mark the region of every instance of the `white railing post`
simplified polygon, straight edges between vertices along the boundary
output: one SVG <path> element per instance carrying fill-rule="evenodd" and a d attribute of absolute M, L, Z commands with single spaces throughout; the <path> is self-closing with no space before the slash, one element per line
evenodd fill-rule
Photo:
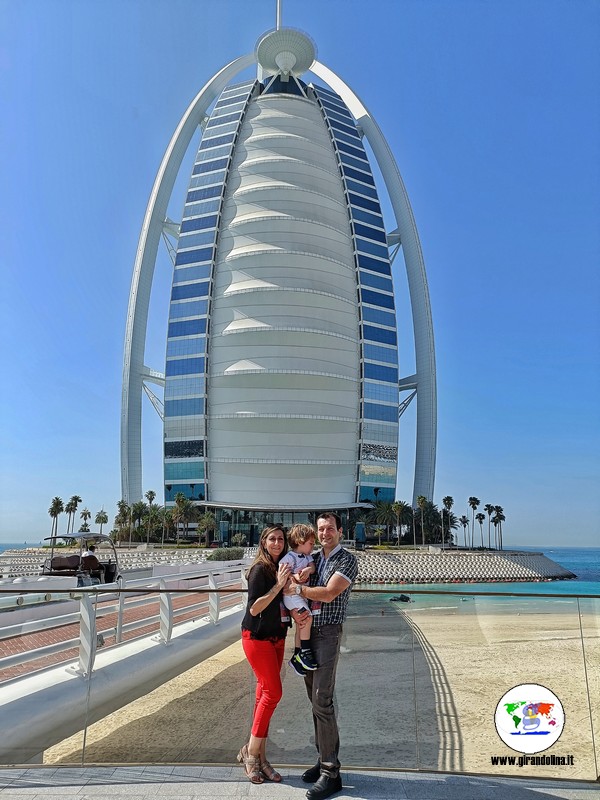
<path fill-rule="evenodd" d="M 125 598 L 125 594 L 121 591 L 123 588 L 123 579 L 120 575 L 118 579 L 119 590 L 119 594 L 117 614 L 117 618 L 115 639 L 116 643 L 122 643 L 122 633 Z"/>
<path fill-rule="evenodd" d="M 95 659 L 97 643 L 96 620 L 95 607 L 88 593 L 82 593 L 80 599 L 80 636 L 79 659 L 79 672 L 83 675 L 90 676 L 92 671 Z"/>
<path fill-rule="evenodd" d="M 215 625 L 218 624 L 220 609 L 220 595 L 215 591 L 217 587 L 213 572 L 209 576 L 208 584 L 209 588 L 209 612 L 211 620 Z"/>
<path fill-rule="evenodd" d="M 160 625 L 159 638 L 166 644 L 171 640 L 173 624 L 173 609 L 172 596 L 170 592 L 165 592 L 166 586 L 165 581 L 161 580 L 159 586 L 161 590 L 159 601 L 159 607 Z"/>

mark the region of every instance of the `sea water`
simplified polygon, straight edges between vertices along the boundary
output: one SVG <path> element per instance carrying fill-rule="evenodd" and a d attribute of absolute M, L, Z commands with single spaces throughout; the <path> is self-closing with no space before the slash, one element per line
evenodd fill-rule
<path fill-rule="evenodd" d="M 600 601 L 592 597 L 600 595 L 600 548 L 579 548 L 518 546 L 510 549 L 528 552 L 540 552 L 576 575 L 575 579 L 566 580 L 515 582 L 431 584 L 388 584 L 369 587 L 362 584 L 355 588 L 349 613 L 366 614 L 379 614 L 388 610 L 407 608 L 408 604 L 391 598 L 407 594 L 411 599 L 410 612 L 421 610 L 458 611 L 465 613 L 507 612 L 516 614 L 525 613 L 571 613 L 579 610 L 600 614 Z M 551 597 L 527 597 L 475 596 L 475 592 L 500 592 L 521 595 L 551 595 Z M 385 592 L 369 593 L 359 591 L 368 588 L 385 589 Z M 577 595 L 585 598 L 579 601 L 564 595 Z M 459 593 L 450 595 L 445 592 Z"/>
<path fill-rule="evenodd" d="M 29 548 L 37 548 L 43 545 L 41 542 L 22 542 L 14 543 L 0 542 L 0 554 L 8 550 L 21 550 Z"/>

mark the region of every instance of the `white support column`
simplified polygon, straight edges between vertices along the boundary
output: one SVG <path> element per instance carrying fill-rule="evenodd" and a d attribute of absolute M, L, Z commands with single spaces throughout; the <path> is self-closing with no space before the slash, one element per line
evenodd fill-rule
<path fill-rule="evenodd" d="M 405 260 L 412 310 L 417 378 L 417 433 L 413 505 L 420 494 L 432 500 L 434 491 L 437 427 L 437 396 L 434 339 L 430 301 L 424 262 L 416 225 L 405 186 L 390 148 L 375 120 L 358 97 L 345 82 L 329 69 L 316 60 L 310 70 L 341 96 L 362 129 L 372 149 L 383 176 L 394 213 Z"/>
<path fill-rule="evenodd" d="M 217 587 L 213 574 L 210 574 L 208 582 L 209 590 L 209 612 L 211 620 L 215 625 L 218 624 L 220 611 L 220 595 L 214 591 Z"/>
<path fill-rule="evenodd" d="M 172 595 L 165 591 L 166 587 L 165 581 L 160 581 L 159 588 L 162 590 L 159 599 L 159 607 L 160 627 L 159 638 L 163 643 L 168 644 L 171 639 L 173 626 L 173 612 Z"/>
<path fill-rule="evenodd" d="M 96 654 L 97 640 L 95 607 L 89 594 L 86 592 L 81 594 L 80 599 L 80 641 L 78 671 L 85 676 L 90 676 L 93 669 Z"/>
<path fill-rule="evenodd" d="M 122 497 L 129 504 L 142 498 L 141 422 L 142 418 L 142 375 L 144 368 L 144 353 L 150 296 L 158 247 L 165 222 L 168 204 L 181 163 L 192 137 L 205 115 L 208 108 L 228 82 L 240 72 L 254 63 L 254 53 L 239 58 L 230 63 L 209 80 L 190 105 L 180 122 L 163 157 L 149 200 L 140 235 L 133 272 L 126 326 L 124 354 L 121 422 L 121 475 Z"/>

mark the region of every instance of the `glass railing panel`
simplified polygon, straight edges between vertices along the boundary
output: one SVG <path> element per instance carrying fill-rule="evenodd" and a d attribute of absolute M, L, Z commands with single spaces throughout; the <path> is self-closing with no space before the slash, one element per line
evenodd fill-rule
<path fill-rule="evenodd" d="M 460 597 L 445 595 L 424 596 L 412 595 L 415 601 L 401 611 L 412 625 L 432 680 L 435 712 L 419 730 L 419 765 L 420 769 L 539 777 L 596 779 L 577 600 L 565 598 L 527 597 L 472 597 L 466 594 Z M 421 746 L 425 733 L 437 728 L 440 744 L 439 751 Z M 428 702 L 427 692 L 419 691 L 417 704 L 420 708 Z M 564 721 L 560 709 L 561 702 L 564 709 Z"/>
<path fill-rule="evenodd" d="M 440 591 L 425 595 L 413 590 L 366 592 L 363 587 L 353 590 L 338 666 L 336 700 L 341 743 L 340 757 L 344 766 L 595 780 L 597 773 L 600 712 L 600 600 L 590 598 L 486 597 Z M 0 720 L 3 729 L 9 729 L 13 716 L 41 722 L 3 751 L 0 763 L 88 764 L 95 763 L 187 763 L 232 764 L 241 745 L 247 740 L 253 711 L 255 680 L 241 649 L 239 629 L 244 602 L 239 574 L 229 592 L 209 593 L 209 586 L 190 592 L 131 589 L 120 598 L 95 592 L 96 650 L 91 678 L 85 671 L 86 647 L 62 655 L 62 662 L 10 677 L 11 661 L 0 662 Z M 537 764 L 499 738 L 494 722 L 496 706 L 506 692 L 520 684 L 539 684 L 555 693 L 564 706 L 565 726 L 559 740 L 533 755 L 554 757 Z M 310 707 L 303 679 L 283 664 L 283 698 L 273 717 L 267 748 L 274 764 L 304 765 L 314 763 L 316 754 Z M 55 637 L 79 636 L 70 619 L 51 633 Z M 0 657 L 9 658 L 14 638 L 0 638 Z M 292 634 L 287 636 L 285 662 L 292 655 Z M 526 695 L 516 699 L 531 704 L 541 699 Z M 400 594 L 410 594 L 411 603 L 400 602 Z"/>
<path fill-rule="evenodd" d="M 64 739 L 44 753 L 44 764 L 169 762 L 174 755 L 170 746 L 176 721 L 170 720 L 167 732 L 157 730 L 152 721 L 154 713 L 164 704 L 157 697 L 156 686 L 167 684 L 168 678 L 189 664 L 178 658 L 178 652 L 190 646 L 178 633 L 197 622 L 209 620 L 208 592 L 159 592 L 139 586 L 105 599 L 102 595 L 97 606 L 97 644 L 89 695 L 89 709 L 84 730 Z M 227 609 L 234 601 L 227 595 L 221 602 L 222 609 Z"/>
<path fill-rule="evenodd" d="M 0 729 L 4 732 L 0 739 L 0 765 L 44 764 L 46 752 L 67 736 L 76 736 L 78 754 L 73 763 L 80 765 L 88 711 L 89 674 L 80 658 L 81 647 L 80 628 L 80 600 L 76 591 L 57 591 L 57 587 L 43 586 L 44 591 L 30 588 L 31 583 L 22 583 L 8 589 L 5 583 L 0 594 Z"/>
<path fill-rule="evenodd" d="M 389 597 L 355 592 L 350 602 L 348 618 L 345 624 L 337 670 L 335 700 L 341 744 L 341 757 L 346 767 L 396 767 L 401 763 L 408 767 L 417 768 L 417 740 L 416 736 L 413 635 L 405 620 L 390 608 Z M 317 758 L 311 709 L 303 679 L 287 666 L 283 674 L 283 698 L 274 715 L 270 731 L 269 752 L 275 763 L 298 765 L 313 765 Z M 251 709 L 249 701 L 255 680 L 249 675 L 245 731 L 249 730 Z M 286 647 L 286 663 L 292 653 L 292 632 Z M 420 654 L 416 653 L 416 665 L 420 667 Z"/>
<path fill-rule="evenodd" d="M 594 768 L 597 779 L 600 780 L 600 599 L 580 597 L 577 602 L 580 617 L 582 652 L 585 674 L 586 689 L 588 697 L 587 712 L 589 716 L 590 736 L 590 742 L 593 750 Z"/>

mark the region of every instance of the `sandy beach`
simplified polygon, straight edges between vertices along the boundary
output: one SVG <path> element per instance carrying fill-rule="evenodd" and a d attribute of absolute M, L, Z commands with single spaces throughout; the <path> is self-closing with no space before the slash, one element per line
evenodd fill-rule
<path fill-rule="evenodd" d="M 345 766 L 443 770 L 540 777 L 595 779 L 597 775 L 593 752 L 588 690 L 590 695 L 596 746 L 600 740 L 600 618 L 591 601 L 582 609 L 583 648 L 576 606 L 559 613 L 508 613 L 476 608 L 475 600 L 452 609 L 420 609 L 418 602 L 401 608 L 383 595 L 369 602 L 369 616 L 356 616 L 360 603 L 352 603 L 338 670 L 337 697 L 342 746 L 341 759 Z M 248 731 L 253 701 L 254 679 L 238 642 L 88 728 L 85 763 L 131 763 L 142 762 L 231 764 Z M 545 754 L 575 757 L 573 766 L 492 766 L 490 756 L 517 755 L 498 738 L 493 721 L 496 704 L 507 690 L 519 683 L 539 683 L 551 689 L 563 703 L 567 721 L 562 736 Z M 292 765 L 313 763 L 312 726 L 303 681 L 284 665 L 284 697 L 272 721 L 269 749 L 272 762 Z M 44 764 L 81 762 L 81 733 L 45 751 Z"/>

